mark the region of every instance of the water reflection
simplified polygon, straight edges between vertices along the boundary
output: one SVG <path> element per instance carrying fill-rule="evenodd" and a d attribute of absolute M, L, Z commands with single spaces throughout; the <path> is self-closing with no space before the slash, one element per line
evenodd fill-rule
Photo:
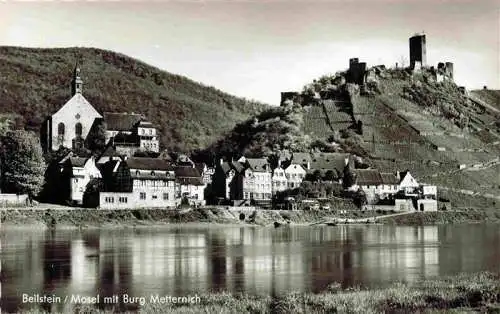
<path fill-rule="evenodd" d="M 147 297 L 152 294 L 177 296 L 197 292 L 223 290 L 274 295 L 290 291 L 320 291 L 333 281 L 346 285 L 380 286 L 395 281 L 410 281 L 442 275 L 485 270 L 500 271 L 500 225 L 463 225 L 456 226 L 399 227 L 383 226 L 360 226 L 269 228 L 195 226 L 175 226 L 156 231 L 144 230 L 128 231 L 78 231 L 36 232 L 2 231 L 1 275 L 2 289 L 1 309 L 6 312 L 15 312 L 21 307 L 28 308 L 31 304 L 22 304 L 22 294 L 42 294 L 95 296 L 98 292 L 102 297 L 124 294 Z M 41 307 L 48 311 L 70 311 L 70 305 L 61 304 Z M 135 310 L 137 305 L 120 305 L 119 309 Z"/>

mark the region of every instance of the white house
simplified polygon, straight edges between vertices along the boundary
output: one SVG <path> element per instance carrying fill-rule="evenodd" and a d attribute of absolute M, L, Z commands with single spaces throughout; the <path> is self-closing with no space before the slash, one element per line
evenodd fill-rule
<path fill-rule="evenodd" d="M 410 173 L 409 171 L 404 171 L 402 172 L 398 172 L 397 176 L 400 181 L 399 184 L 399 188 L 405 192 L 405 195 L 416 195 L 416 191 L 419 187 L 418 183 L 413 177 Z"/>
<path fill-rule="evenodd" d="M 126 163 L 130 169 L 130 173 L 133 181 L 133 190 L 134 198 L 138 201 L 131 207 L 174 207 L 176 203 L 175 193 L 176 189 L 175 176 L 174 168 L 166 161 L 158 158 L 143 158 L 136 157 L 126 159 Z"/>
<path fill-rule="evenodd" d="M 187 198 L 188 202 L 193 205 L 205 205 L 204 194 L 205 189 L 206 185 L 203 183 L 202 176 L 199 171 L 196 167 L 185 166 L 175 167 L 175 174 L 176 182 L 178 187 L 176 193 L 176 197 L 179 201 L 183 198 Z"/>
<path fill-rule="evenodd" d="M 247 169 L 244 171 L 243 184 L 243 199 L 266 200 L 270 200 L 272 195 L 272 175 L 271 171 L 270 166 L 265 158 L 246 158 L 246 165 Z"/>
<path fill-rule="evenodd" d="M 79 157 L 74 157 L 71 152 L 63 158 L 59 163 L 62 167 L 69 167 L 71 171 L 70 182 L 70 201 L 79 204 L 83 204 L 83 196 L 86 189 L 87 185 L 92 179 L 97 178 L 101 178 L 101 173 L 96 166 L 95 159 L 92 157 L 85 158 Z"/>
<path fill-rule="evenodd" d="M 299 164 L 291 163 L 285 170 L 285 174 L 287 181 L 287 185 L 289 189 L 300 187 L 300 186 L 306 175 L 306 170 Z"/>
<path fill-rule="evenodd" d="M 279 167 L 275 168 L 272 173 L 272 194 L 274 194 L 277 192 L 283 191 L 287 189 L 288 187 L 288 181 L 285 174 L 285 170 L 279 166 Z"/>
<path fill-rule="evenodd" d="M 378 194 L 382 196 L 387 196 L 396 194 L 399 190 L 399 181 L 396 176 L 392 173 L 380 173 L 382 181 L 382 183 L 379 187 L 378 190 Z"/>

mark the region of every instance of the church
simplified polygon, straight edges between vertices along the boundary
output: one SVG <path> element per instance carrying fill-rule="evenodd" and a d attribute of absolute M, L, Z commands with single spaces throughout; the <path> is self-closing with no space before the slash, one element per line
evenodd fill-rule
<path fill-rule="evenodd" d="M 80 68 L 77 66 L 74 71 L 71 85 L 72 97 L 55 113 L 47 118 L 42 129 L 42 145 L 45 151 L 57 151 L 61 146 L 72 149 L 77 149 L 83 144 L 91 128 L 94 123 L 95 119 L 102 119 L 102 115 L 86 100 L 82 93 L 83 89 L 83 81 L 80 76 Z"/>
<path fill-rule="evenodd" d="M 126 155 L 132 156 L 137 150 L 146 151 L 159 152 L 159 141 L 156 129 L 143 115 L 132 113 L 112 113 L 106 112 L 102 114 L 95 109 L 83 95 L 83 81 L 80 75 L 80 69 L 78 65 L 74 69 L 71 85 L 71 98 L 56 112 L 47 118 L 44 123 L 41 130 L 41 141 L 44 151 L 55 151 L 62 147 L 68 148 L 72 150 L 82 148 L 92 128 L 96 125 L 99 120 L 104 121 L 107 126 L 106 135 L 106 142 L 113 144 L 118 151 L 122 151 Z"/>

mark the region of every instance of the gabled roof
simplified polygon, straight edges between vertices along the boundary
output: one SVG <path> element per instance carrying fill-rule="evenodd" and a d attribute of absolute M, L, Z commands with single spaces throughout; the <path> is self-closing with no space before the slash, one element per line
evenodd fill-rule
<path fill-rule="evenodd" d="M 174 170 L 170 163 L 162 159 L 158 158 L 136 157 L 131 157 L 126 160 L 126 162 L 130 169 L 149 170 L 155 170 L 168 171 Z"/>
<path fill-rule="evenodd" d="M 107 130 L 114 131 L 131 131 L 138 122 L 145 119 L 144 115 L 132 113 L 122 113 L 108 112 L 104 112 L 104 120 L 106 123 Z"/>
<path fill-rule="evenodd" d="M 154 175 L 151 171 L 150 173 L 146 173 L 142 172 L 138 173 L 136 171 L 132 171 L 131 174 L 131 178 L 134 179 L 140 179 L 159 180 L 172 180 L 174 179 L 174 175 L 169 172 L 163 173 L 154 173 Z"/>
<path fill-rule="evenodd" d="M 233 169 L 238 173 L 244 170 L 244 168 L 245 168 L 243 164 L 237 161 L 233 161 L 232 163 L 231 161 L 231 165 L 232 169 Z"/>
<path fill-rule="evenodd" d="M 246 158 L 246 160 L 248 167 L 249 168 L 256 172 L 268 172 L 271 170 L 268 161 L 264 158 Z"/>
<path fill-rule="evenodd" d="M 381 185 L 383 181 L 382 182 L 382 177 L 379 171 L 374 169 L 356 169 L 355 168 L 354 173 L 356 176 L 356 184 L 359 185 Z"/>
<path fill-rule="evenodd" d="M 204 184 L 201 178 L 176 178 L 176 180 L 179 184 L 184 185 L 191 185 L 200 186 L 204 185 Z"/>
<path fill-rule="evenodd" d="M 60 108 L 52 115 L 56 115 L 59 113 L 68 112 L 72 110 L 74 110 L 75 107 L 78 108 L 86 107 L 89 111 L 88 115 L 93 116 L 96 118 L 102 118 L 102 117 L 99 113 L 87 100 L 81 93 L 76 93 Z"/>
<path fill-rule="evenodd" d="M 392 173 L 380 173 L 382 179 L 382 183 L 386 185 L 394 185 L 399 183 L 399 181 L 397 177 Z"/>
<path fill-rule="evenodd" d="M 198 169 L 194 167 L 182 166 L 175 168 L 175 174 L 176 178 L 201 178 L 201 175 Z"/>
<path fill-rule="evenodd" d="M 106 162 L 100 166 L 100 170 L 102 174 L 103 177 L 107 178 L 113 174 L 117 169 L 121 161 L 119 160 L 111 160 Z"/>
<path fill-rule="evenodd" d="M 349 158 L 350 154 L 336 153 L 316 153 L 311 156 L 312 157 L 310 167 L 315 170 L 336 170 L 341 173 L 345 167 L 345 158 Z"/>
<path fill-rule="evenodd" d="M 75 167 L 84 167 L 85 164 L 88 159 L 89 158 L 77 157 L 71 157 L 69 158 L 72 166 Z"/>
<path fill-rule="evenodd" d="M 292 162 L 301 164 L 309 162 L 311 162 L 312 158 L 310 153 L 295 153 L 295 151 L 292 155 Z"/>

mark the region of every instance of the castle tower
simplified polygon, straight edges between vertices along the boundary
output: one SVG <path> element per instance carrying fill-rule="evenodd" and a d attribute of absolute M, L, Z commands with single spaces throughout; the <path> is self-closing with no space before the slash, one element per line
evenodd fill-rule
<path fill-rule="evenodd" d="M 417 34 L 413 36 L 409 39 L 410 57 L 410 68 L 415 70 L 415 63 L 419 63 L 421 67 L 426 67 L 426 37 L 423 33 L 421 34 Z"/>
<path fill-rule="evenodd" d="M 83 84 L 83 82 L 80 76 L 80 69 L 78 65 L 78 63 L 75 67 L 71 84 L 71 95 L 73 96 L 77 93 L 82 94 Z"/>

